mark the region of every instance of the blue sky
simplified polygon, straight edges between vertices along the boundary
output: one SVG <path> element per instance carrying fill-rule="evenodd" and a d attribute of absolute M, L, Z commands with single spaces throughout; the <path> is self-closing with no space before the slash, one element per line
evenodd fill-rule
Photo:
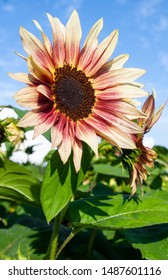
<path fill-rule="evenodd" d="M 125 67 L 135 67 L 142 68 L 147 70 L 146 74 L 138 80 L 145 84 L 145 89 L 151 93 L 153 87 L 157 92 L 156 101 L 157 109 L 168 97 L 168 0 L 162 0 L 94 0 L 23 0 L 0 0 L 0 105 L 16 105 L 15 100 L 11 97 L 24 85 L 13 80 L 7 76 L 7 72 L 27 72 L 26 63 L 15 54 L 15 51 L 24 54 L 19 35 L 19 28 L 21 25 L 38 36 L 40 35 L 32 21 L 34 19 L 38 20 L 48 35 L 51 36 L 51 30 L 46 15 L 46 11 L 57 17 L 65 24 L 69 16 L 74 9 L 78 11 L 81 21 L 83 32 L 83 42 L 90 28 L 99 18 L 103 17 L 104 21 L 104 27 L 99 37 L 100 41 L 106 37 L 112 30 L 119 29 L 119 41 L 113 57 L 125 53 L 131 55 Z M 167 105 L 160 119 L 148 135 L 148 139 L 153 141 L 154 144 L 168 146 L 168 105 Z"/>

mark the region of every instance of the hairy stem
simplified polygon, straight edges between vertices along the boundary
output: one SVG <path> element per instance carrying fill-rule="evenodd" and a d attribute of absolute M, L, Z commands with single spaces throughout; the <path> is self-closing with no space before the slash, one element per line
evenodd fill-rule
<path fill-rule="evenodd" d="M 60 213 L 55 217 L 54 222 L 53 231 L 52 235 L 48 248 L 47 253 L 45 259 L 51 260 L 55 260 L 56 258 L 57 247 L 58 245 L 59 229 L 61 221 L 61 215 Z"/>

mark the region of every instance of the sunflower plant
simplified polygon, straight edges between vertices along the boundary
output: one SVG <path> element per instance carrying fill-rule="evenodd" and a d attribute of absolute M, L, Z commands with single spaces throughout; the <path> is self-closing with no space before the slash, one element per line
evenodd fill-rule
<path fill-rule="evenodd" d="M 47 15 L 52 31 L 52 43 L 49 39 L 38 22 L 34 22 L 42 37 L 42 41 L 21 26 L 20 35 L 26 56 L 18 54 L 27 64 L 29 73 L 9 73 L 10 77 L 27 85 L 15 94 L 16 103 L 30 111 L 13 108 L 18 115 L 18 119 L 11 122 L 0 121 L 0 141 L 6 146 L 6 153 L 1 151 L 0 180 L 0 193 L 2 213 L 0 235 L 0 254 L 2 259 L 14 259 L 103 258 L 123 259 L 127 257 L 127 247 L 130 247 L 130 258 L 165 258 L 168 254 L 166 250 L 154 250 L 154 242 L 159 247 L 161 242 L 168 242 L 164 234 L 167 229 L 168 218 L 165 214 L 168 210 L 168 152 L 166 148 L 157 146 L 152 149 L 144 146 L 143 141 L 144 134 L 148 132 L 160 117 L 165 103 L 155 112 L 155 105 L 154 94 L 150 95 L 143 89 L 143 85 L 136 81 L 146 71 L 136 68 L 124 68 L 128 55 L 121 55 L 111 58 L 116 46 L 118 38 L 118 30 L 114 31 L 99 44 L 98 36 L 103 26 L 103 19 L 98 20 L 91 28 L 82 47 L 81 42 L 82 32 L 78 13 L 74 10 L 65 27 L 58 18 Z M 13 151 L 19 150 L 24 139 L 24 132 L 34 129 L 34 138 L 43 134 L 51 143 L 51 150 L 41 165 L 33 165 L 28 161 L 23 164 L 15 163 L 9 158 Z M 136 106 L 135 98 L 148 96 L 141 110 Z M 154 228 L 156 233 L 155 239 L 152 234 Z M 32 153 L 33 147 L 25 151 Z"/>

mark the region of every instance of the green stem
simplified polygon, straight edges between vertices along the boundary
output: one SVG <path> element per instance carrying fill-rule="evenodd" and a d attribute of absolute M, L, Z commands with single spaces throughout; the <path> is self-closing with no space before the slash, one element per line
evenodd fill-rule
<path fill-rule="evenodd" d="M 58 243 L 59 229 L 61 221 L 61 215 L 60 213 L 55 217 L 54 222 L 53 231 L 49 246 L 48 245 L 48 249 L 45 259 L 50 260 L 55 260 L 56 258 L 56 254 Z"/>
<path fill-rule="evenodd" d="M 77 229 L 73 231 L 72 231 L 66 239 L 62 244 L 59 249 L 56 255 L 56 259 L 58 256 L 64 248 L 75 235 L 80 231 L 81 231 L 81 229 Z"/>

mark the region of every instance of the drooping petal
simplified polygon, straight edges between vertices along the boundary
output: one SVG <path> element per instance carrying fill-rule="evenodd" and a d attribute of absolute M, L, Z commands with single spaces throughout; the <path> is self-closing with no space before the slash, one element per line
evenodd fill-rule
<path fill-rule="evenodd" d="M 83 152 L 82 145 L 81 141 L 76 138 L 75 137 L 74 141 L 72 149 L 73 149 L 73 160 L 76 172 L 78 172 L 79 171 L 81 167 L 82 153 Z"/>
<path fill-rule="evenodd" d="M 77 123 L 76 133 L 76 137 L 80 140 L 83 141 L 89 145 L 94 152 L 97 157 L 98 157 L 98 139 L 96 134 L 93 128 L 85 123 L 84 121 L 81 121 Z"/>
<path fill-rule="evenodd" d="M 65 58 L 65 28 L 58 18 L 54 18 L 49 14 L 47 14 L 49 20 L 52 28 L 53 46 L 53 48 L 52 55 L 55 67 L 59 66 L 59 67 L 63 66 Z"/>
<path fill-rule="evenodd" d="M 70 126 L 69 120 L 66 120 L 65 129 L 64 127 L 63 133 L 63 137 L 61 142 L 58 148 L 58 152 L 63 163 L 65 164 L 69 158 L 69 157 L 71 153 L 71 140 L 69 132 Z"/>
<path fill-rule="evenodd" d="M 67 23 L 65 32 L 66 42 L 66 62 L 73 66 L 76 66 L 79 58 L 80 50 L 80 42 L 82 34 L 79 17 L 77 12 L 75 10 L 70 17 Z"/>
<path fill-rule="evenodd" d="M 103 19 L 100 19 L 94 24 L 89 33 L 86 39 L 80 54 L 80 56 L 78 64 L 78 69 L 80 70 L 84 70 L 89 63 L 90 63 L 93 56 L 94 52 L 96 49 L 98 44 L 98 40 L 97 38 L 103 26 Z"/>
<path fill-rule="evenodd" d="M 109 58 L 112 54 L 116 46 L 118 38 L 118 32 L 119 31 L 115 30 L 109 36 L 103 40 L 103 42 L 99 44 L 99 45 L 94 53 L 91 63 L 86 67 L 85 72 L 86 72 L 88 77 L 90 77 L 94 75 L 100 68 Z"/>
<path fill-rule="evenodd" d="M 63 134 L 66 122 L 66 118 L 65 116 L 58 113 L 58 114 L 57 118 L 51 129 L 51 136 L 52 148 L 54 148 L 59 147 L 57 146 L 61 143 L 63 136 Z"/>

